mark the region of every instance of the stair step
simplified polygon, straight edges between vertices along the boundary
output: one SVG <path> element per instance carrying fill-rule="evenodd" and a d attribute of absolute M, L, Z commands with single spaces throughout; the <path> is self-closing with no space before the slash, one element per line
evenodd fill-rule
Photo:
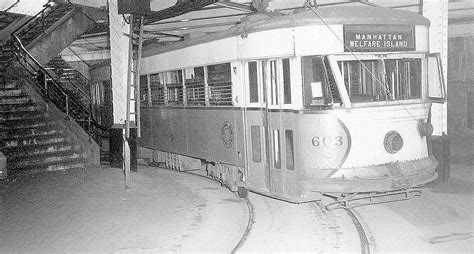
<path fill-rule="evenodd" d="M 39 110 L 43 110 L 43 108 L 38 106 L 32 101 L 30 101 L 30 102 L 18 104 L 12 104 L 0 105 L 0 111 L 3 112 L 9 112 L 18 110 L 20 111 L 24 109 L 32 108 L 33 107 L 38 109 Z"/>
<path fill-rule="evenodd" d="M 41 124 L 42 123 L 46 123 L 50 121 L 51 121 L 46 113 L 40 113 L 42 114 L 23 117 L 19 117 L 9 118 L 4 119 L 0 118 L 0 126 L 7 130 L 11 130 L 12 128 L 16 128 L 20 127 L 27 128 L 35 127 Z"/>
<path fill-rule="evenodd" d="M 0 99 L 0 105 L 5 105 L 18 104 L 22 104 L 30 102 L 32 100 L 28 97 L 24 96 L 19 96 L 17 97 L 9 97 Z"/>
<path fill-rule="evenodd" d="M 1 141 L 6 142 L 13 140 L 17 140 L 19 141 L 28 139 L 41 137 L 46 136 L 59 136 L 64 134 L 63 130 L 50 129 L 53 128 L 49 125 L 43 125 L 41 126 L 37 126 L 33 128 L 28 128 L 22 129 L 18 128 L 14 130 L 10 130 L 9 129 L 10 133 L 14 133 L 16 134 L 11 134 L 2 138 Z"/>
<path fill-rule="evenodd" d="M 9 80 L 1 84 L 0 85 L 2 89 L 18 89 L 19 87 L 19 85 L 14 81 Z"/>
<path fill-rule="evenodd" d="M 67 142 L 63 142 L 61 143 L 57 143 L 42 145 L 31 146 L 27 146 L 23 147 L 24 149 L 19 148 L 15 149 L 4 150 L 8 160 L 26 160 L 31 158 L 40 157 L 48 157 L 51 155 L 66 153 L 74 151 L 74 146 Z"/>
<path fill-rule="evenodd" d="M 51 165 L 60 164 L 63 162 L 71 160 L 79 159 L 82 161 L 83 159 L 80 153 L 76 152 L 77 151 L 67 150 L 69 151 L 50 153 L 44 153 L 40 155 L 37 155 L 29 157 L 23 158 L 20 160 L 14 160 L 7 158 L 7 162 L 10 167 L 8 168 L 14 170 L 20 168 L 30 168 L 39 167 L 47 165 L 47 166 Z"/>
<path fill-rule="evenodd" d="M 70 159 L 62 161 L 61 163 L 53 162 L 46 163 L 34 165 L 29 165 L 24 167 L 12 169 L 9 172 L 9 176 L 11 172 L 11 175 L 18 176 L 34 174 L 45 172 L 54 171 L 61 171 L 73 169 L 84 168 L 84 162 L 82 158 L 76 158 L 74 159 Z"/>
<path fill-rule="evenodd" d="M 10 108 L 6 107 L 5 109 L 1 108 L 0 109 L 0 115 L 16 114 L 20 114 L 32 112 L 42 112 L 46 111 L 42 108 L 35 105 L 25 105 L 22 107 L 14 108 Z"/>
<path fill-rule="evenodd" d="M 9 152 L 8 151 L 16 149 L 25 149 L 29 147 L 37 147 L 49 145 L 66 143 L 71 142 L 71 139 L 66 137 L 67 136 L 53 135 L 44 135 L 42 136 L 34 137 L 30 138 L 26 138 L 22 140 L 18 140 L 18 139 L 6 141 L 3 146 L 0 150 Z"/>
<path fill-rule="evenodd" d="M 0 123 L 1 123 L 6 126 L 14 124 L 18 124 L 19 123 L 14 123 L 19 121 L 22 123 L 27 123 L 39 121 L 46 121 L 49 119 L 45 119 L 49 116 L 49 114 L 43 111 L 29 111 L 25 112 L 24 110 L 22 114 L 21 114 L 17 111 L 13 111 L 15 112 L 7 113 L 3 113 L 0 117 Z"/>
<path fill-rule="evenodd" d="M 0 84 L 0 88 L 3 90 L 12 89 L 18 89 L 18 85 L 16 83 L 12 82 L 6 82 L 8 83 Z"/>
<path fill-rule="evenodd" d="M 22 125 L 18 124 L 2 123 L 0 124 L 1 128 L 0 129 L 4 132 L 12 133 L 15 132 L 21 133 L 25 133 L 25 131 L 31 132 L 42 131 L 51 129 L 52 127 L 51 123 L 50 123 L 46 121 L 32 121 L 30 122 L 22 122 Z"/>
<path fill-rule="evenodd" d="M 14 97 L 27 96 L 21 89 L 15 88 L 16 89 L 12 89 L 0 90 L 0 97 Z"/>

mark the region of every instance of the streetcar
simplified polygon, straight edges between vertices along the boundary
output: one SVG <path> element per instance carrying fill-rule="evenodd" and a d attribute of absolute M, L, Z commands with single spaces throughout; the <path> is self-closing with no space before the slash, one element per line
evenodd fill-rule
<path fill-rule="evenodd" d="M 330 6 L 300 10 L 284 15 L 273 13 L 251 14 L 227 31 L 190 36 L 187 40 L 162 47 L 145 46 L 141 61 L 140 91 L 141 105 L 141 137 L 137 140 L 141 155 L 150 162 L 159 163 L 180 171 L 205 170 L 207 176 L 218 180 L 244 198 L 249 191 L 295 203 L 321 200 L 323 196 L 335 197 L 338 205 L 347 205 L 350 201 L 364 199 L 374 203 L 377 197 L 401 199 L 417 192 L 417 187 L 436 179 L 437 162 L 431 153 L 430 138 L 433 128 L 430 122 L 430 110 L 432 103 L 442 103 L 445 96 L 445 89 L 441 74 L 439 54 L 429 53 L 429 20 L 413 12 L 370 6 Z"/>

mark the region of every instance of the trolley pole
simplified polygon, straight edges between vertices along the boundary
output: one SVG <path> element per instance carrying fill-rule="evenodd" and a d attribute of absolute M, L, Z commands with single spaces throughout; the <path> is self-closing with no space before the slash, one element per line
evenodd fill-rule
<path fill-rule="evenodd" d="M 124 175 L 124 179 L 125 189 L 128 189 L 130 185 L 130 167 L 131 163 L 130 154 L 130 148 L 129 144 L 128 139 L 126 136 L 126 129 L 124 128 L 122 132 L 123 132 L 123 136 L 122 134 L 123 140 L 123 163 Z"/>

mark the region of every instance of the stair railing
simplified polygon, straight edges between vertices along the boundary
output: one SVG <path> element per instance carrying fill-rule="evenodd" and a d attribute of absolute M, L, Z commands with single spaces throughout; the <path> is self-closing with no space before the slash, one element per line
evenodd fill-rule
<path fill-rule="evenodd" d="M 4 10 L 2 11 L 0 11 L 1 12 L 7 12 L 14 7 L 20 2 L 20 0 L 16 0 L 15 3 L 12 4 Z"/>
<path fill-rule="evenodd" d="M 91 100 L 90 95 L 85 91 L 83 90 L 88 90 L 89 84 L 89 80 L 81 75 L 80 77 L 76 70 L 74 70 L 74 78 L 67 76 L 64 78 L 67 80 L 68 84 L 72 86 L 72 90 L 76 92 L 78 92 L 85 98 L 89 101 Z M 56 68 L 43 67 L 45 70 L 50 71 L 51 75 L 55 74 L 53 78 L 61 83 L 63 82 L 61 82 L 62 76 L 61 78 L 61 73 L 55 72 Z"/>
<path fill-rule="evenodd" d="M 15 30 L 14 30 L 12 34 L 19 36 L 17 37 L 21 37 L 29 30 L 23 29 L 25 28 L 38 18 L 41 16 L 42 20 L 44 17 L 44 16 L 46 13 L 51 7 L 51 0 L 47 0 L 49 1 L 47 3 L 43 5 L 44 8 L 33 16 L 30 19 Z"/>
<path fill-rule="evenodd" d="M 92 110 L 93 104 L 91 98 L 88 96 L 79 96 L 76 94 L 71 94 L 71 92 L 66 89 L 62 85 L 51 72 L 47 70 L 26 50 L 21 41 L 16 35 L 13 35 L 13 50 L 17 61 L 32 77 L 36 77 L 37 82 L 33 82 L 39 90 L 42 95 L 49 101 L 56 105 L 56 107 L 65 113 L 67 119 L 73 118 L 88 134 L 92 138 L 99 143 L 100 137 L 108 137 L 108 128 L 101 126 L 93 117 Z"/>
<path fill-rule="evenodd" d="M 67 93 L 67 90 L 65 89 L 54 79 L 53 75 L 42 67 L 39 63 L 24 47 L 18 37 L 14 35 L 15 42 L 13 43 L 14 53 L 17 58 L 17 60 L 32 77 L 36 77 L 36 82 L 32 82 L 38 85 L 37 86 L 43 95 L 45 95 L 48 100 L 53 102 L 59 109 L 65 112 L 67 117 L 70 117 L 69 107 L 70 99 Z"/>
<path fill-rule="evenodd" d="M 52 70 L 56 75 L 56 79 L 59 80 L 66 79 L 69 84 L 73 86 L 73 89 L 79 92 L 85 97 L 89 98 L 90 100 L 90 94 L 85 91 L 90 91 L 90 80 L 86 78 L 83 74 L 76 70 L 71 68 L 65 69 L 59 67 L 53 63 L 52 65 L 51 62 L 47 65 L 50 67 L 45 67 L 46 70 Z M 69 75 L 64 76 L 64 74 L 69 74 L 67 73 L 72 73 L 73 77 Z M 61 71 L 55 71 L 59 69 Z"/>

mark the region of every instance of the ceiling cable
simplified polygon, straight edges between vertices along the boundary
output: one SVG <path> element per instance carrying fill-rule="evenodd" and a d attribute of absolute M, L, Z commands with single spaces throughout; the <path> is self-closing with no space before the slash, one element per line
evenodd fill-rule
<path fill-rule="evenodd" d="M 331 32 L 336 38 L 338 40 L 343 44 L 344 48 L 348 50 L 350 53 L 361 65 L 374 79 L 378 85 L 400 105 L 410 116 L 412 118 L 416 121 L 419 121 L 411 113 L 399 100 L 395 99 L 395 98 L 391 92 L 385 86 L 375 75 L 372 71 L 367 68 L 358 57 L 338 35 L 329 25 L 317 12 L 315 8 L 310 4 L 309 0 L 306 0 L 306 2 L 312 11 L 322 22 Z M 383 60 L 383 64 L 385 64 Z"/>

